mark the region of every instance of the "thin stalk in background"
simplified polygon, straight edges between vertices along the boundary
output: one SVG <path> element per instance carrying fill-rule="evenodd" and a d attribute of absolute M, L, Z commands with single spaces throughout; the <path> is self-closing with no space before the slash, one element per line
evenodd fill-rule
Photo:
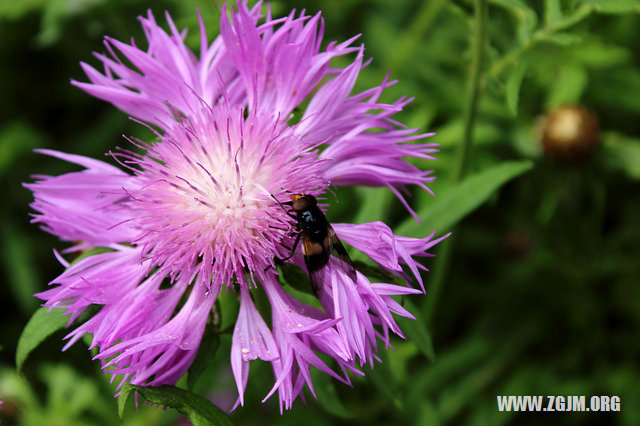
<path fill-rule="evenodd" d="M 467 173 L 473 139 L 473 131 L 476 119 L 481 87 L 484 58 L 486 31 L 486 0 L 475 0 L 475 25 L 472 37 L 472 59 L 467 92 L 463 113 L 464 130 L 462 143 L 458 151 L 456 165 L 453 176 L 454 183 L 460 183 Z M 432 323 L 434 314 L 446 275 L 450 267 L 453 238 L 447 238 L 440 247 L 434 268 L 434 274 L 431 282 L 429 298 L 427 299 L 425 315 L 428 322 Z"/>

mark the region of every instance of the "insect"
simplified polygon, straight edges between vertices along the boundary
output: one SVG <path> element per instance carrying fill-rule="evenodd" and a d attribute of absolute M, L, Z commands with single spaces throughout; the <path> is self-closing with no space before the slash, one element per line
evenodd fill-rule
<path fill-rule="evenodd" d="M 356 270 L 348 254 L 334 230 L 317 204 L 316 198 L 309 194 L 294 194 L 289 202 L 282 203 L 276 200 L 290 217 L 297 221 L 296 230 L 297 235 L 292 247 L 290 256 L 279 261 L 283 262 L 291 258 L 295 253 L 301 239 L 303 244 L 303 256 L 309 275 L 312 288 L 316 297 L 320 299 L 322 295 L 322 286 L 324 269 L 328 264 L 332 255 L 339 259 L 339 267 L 355 282 L 357 278 Z M 295 215 L 284 209 L 284 205 L 290 205 Z"/>

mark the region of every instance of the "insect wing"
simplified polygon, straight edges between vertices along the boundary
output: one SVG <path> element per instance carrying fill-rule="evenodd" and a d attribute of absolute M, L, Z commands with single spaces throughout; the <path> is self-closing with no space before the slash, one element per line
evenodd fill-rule
<path fill-rule="evenodd" d="M 329 225 L 327 239 L 329 242 L 330 254 L 341 260 L 335 263 L 355 282 L 357 281 L 357 273 L 352 261 L 349 256 L 341 241 L 340 241 L 331 225 Z"/>

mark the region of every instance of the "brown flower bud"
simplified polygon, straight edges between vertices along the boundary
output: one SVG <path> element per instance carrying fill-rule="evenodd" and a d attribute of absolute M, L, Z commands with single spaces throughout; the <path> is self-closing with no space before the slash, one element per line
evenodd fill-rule
<path fill-rule="evenodd" d="M 597 117 L 581 106 L 565 106 L 551 111 L 542 121 L 542 144 L 545 154 L 551 158 L 563 162 L 577 162 L 586 159 L 593 151 L 599 143 L 599 129 Z"/>

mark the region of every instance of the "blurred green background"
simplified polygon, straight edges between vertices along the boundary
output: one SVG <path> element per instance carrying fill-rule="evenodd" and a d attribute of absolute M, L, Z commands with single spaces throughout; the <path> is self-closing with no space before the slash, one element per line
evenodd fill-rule
<path fill-rule="evenodd" d="M 472 1 L 364 0 L 272 1 L 274 13 L 282 16 L 294 7 L 323 12 L 326 22 L 325 40 L 344 40 L 359 32 L 373 62 L 362 73 L 356 89 L 362 90 L 378 83 L 388 71 L 400 81 L 385 94 L 388 102 L 404 94 L 417 98 L 399 117 L 406 124 L 439 133 L 431 139 L 442 147 L 437 162 L 416 162 L 420 167 L 436 169 L 435 198 L 415 191 L 411 203 L 425 221 L 421 226 L 406 221 L 408 214 L 388 191 L 377 189 L 339 190 L 340 202 L 329 210 L 329 220 L 360 222 L 383 219 L 395 229 L 415 237 L 426 235 L 436 228 L 441 235 L 456 226 L 446 260 L 429 258 L 422 262 L 433 271 L 426 275 L 427 295 L 410 298 L 425 327 L 412 330 L 413 340 L 394 339 L 395 350 L 381 355 L 385 362 L 349 388 L 316 373 L 319 402 L 309 396 L 280 417 L 276 397 L 264 404 L 259 402 L 274 381 L 268 365 L 252 362 L 246 405 L 230 416 L 236 424 L 322 425 L 335 424 L 479 425 L 564 424 L 640 425 L 640 193 L 640 1 L 630 0 L 490 0 L 488 6 L 485 62 L 480 81 L 481 92 L 467 178 L 461 182 L 453 176 L 464 135 L 464 106 L 467 95 L 474 23 Z M 73 170 L 71 165 L 32 153 L 32 148 L 45 147 L 104 159 L 105 151 L 125 143 L 120 135 L 143 132 L 125 114 L 69 85 L 69 78 L 84 80 L 78 61 L 97 63 L 90 52 L 103 50 L 101 40 L 105 33 L 121 40 L 145 40 L 135 18 L 151 7 L 160 21 L 163 10 L 169 10 L 179 27 L 189 27 L 189 44 L 197 46 L 195 8 L 201 8 L 210 34 L 217 31 L 220 3 L 201 0 L 145 2 L 141 0 L 0 0 L 0 184 L 3 200 L 1 208 L 0 396 L 4 399 L 0 419 L 4 425 L 120 425 L 113 389 L 81 342 L 62 354 L 62 331 L 49 338 L 31 354 L 20 376 L 15 370 L 16 341 L 39 302 L 31 296 L 62 271 L 51 250 L 65 246 L 29 222 L 30 193 L 20 186 L 34 174 L 59 174 Z M 553 108 L 581 104 L 596 115 L 600 124 L 599 145 L 586 158 L 569 163 L 546 156 L 540 144 L 542 118 Z M 500 413 L 495 395 L 587 395 L 619 395 L 622 411 L 610 413 Z M 223 336 L 220 348 L 195 389 L 226 409 L 236 393 L 229 366 L 229 336 Z M 181 425 L 189 422 L 173 411 L 144 406 L 137 412 L 130 405 L 124 412 L 124 425 Z"/>

